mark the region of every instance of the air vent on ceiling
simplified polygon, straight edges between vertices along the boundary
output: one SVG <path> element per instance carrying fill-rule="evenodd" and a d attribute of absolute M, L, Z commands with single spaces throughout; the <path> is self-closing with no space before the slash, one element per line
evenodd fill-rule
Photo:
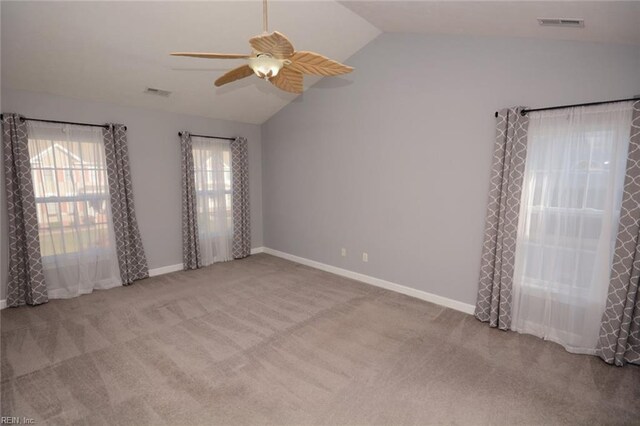
<path fill-rule="evenodd" d="M 154 88 L 147 87 L 144 92 L 145 93 L 159 96 L 168 97 L 171 93 L 170 91 Z"/>
<path fill-rule="evenodd" d="M 584 28 L 584 19 L 555 18 L 538 18 L 539 25 L 544 26 L 566 27 L 579 28 Z"/>

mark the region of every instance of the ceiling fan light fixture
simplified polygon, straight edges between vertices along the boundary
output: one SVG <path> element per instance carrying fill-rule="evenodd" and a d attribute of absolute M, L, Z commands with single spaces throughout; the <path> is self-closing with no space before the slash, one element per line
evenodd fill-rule
<path fill-rule="evenodd" d="M 256 75 L 260 78 L 264 79 L 268 79 L 276 76 L 283 67 L 285 62 L 284 60 L 277 59 L 268 54 L 260 54 L 254 57 L 248 59 L 249 65 Z"/>

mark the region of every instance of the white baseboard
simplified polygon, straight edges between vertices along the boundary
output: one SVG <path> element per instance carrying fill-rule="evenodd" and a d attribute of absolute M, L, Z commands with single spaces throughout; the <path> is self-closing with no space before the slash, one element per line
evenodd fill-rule
<path fill-rule="evenodd" d="M 430 293 L 377 278 L 315 261 L 265 247 L 262 252 L 275 256 L 341 276 L 393 291 L 443 306 L 472 315 L 474 314 L 475 308 L 473 305 Z"/>
<path fill-rule="evenodd" d="M 183 264 L 181 263 L 179 264 L 172 265 L 151 269 L 149 271 L 149 277 L 153 277 L 174 272 L 183 270 Z M 256 254 L 264 252 L 264 247 L 251 248 L 251 255 Z"/>
<path fill-rule="evenodd" d="M 183 270 L 183 264 L 181 263 L 179 264 L 172 265 L 151 269 L 149 269 L 149 277 L 153 277 L 174 272 Z"/>
<path fill-rule="evenodd" d="M 266 247 L 258 247 L 251 249 L 251 254 L 265 253 L 318 269 L 365 283 L 403 294 L 473 315 L 475 308 L 473 305 L 467 304 L 462 302 L 391 282 L 363 274 L 293 255 Z M 148 270 L 150 278 L 152 277 L 183 270 L 183 264 L 176 264 Z M 0 300 L 0 309 L 6 308 L 6 300 Z"/>

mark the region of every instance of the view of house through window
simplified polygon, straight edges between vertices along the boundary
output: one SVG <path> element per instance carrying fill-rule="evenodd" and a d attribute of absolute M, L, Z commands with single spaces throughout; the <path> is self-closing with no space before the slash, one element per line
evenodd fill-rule
<path fill-rule="evenodd" d="M 37 212 L 41 252 L 50 295 L 56 297 L 56 283 L 60 284 L 59 297 L 69 297 L 77 293 L 76 284 L 96 283 L 100 286 L 109 286 L 114 283 L 120 284 L 115 252 L 104 146 L 101 128 L 33 122 L 29 124 L 29 153 Z"/>
<path fill-rule="evenodd" d="M 105 162 L 101 146 L 90 142 L 75 142 L 29 139 L 29 146 L 31 165 L 37 206 L 42 256 L 64 253 L 72 253 L 84 249 L 104 247 L 110 245 L 107 222 L 108 191 Z"/>

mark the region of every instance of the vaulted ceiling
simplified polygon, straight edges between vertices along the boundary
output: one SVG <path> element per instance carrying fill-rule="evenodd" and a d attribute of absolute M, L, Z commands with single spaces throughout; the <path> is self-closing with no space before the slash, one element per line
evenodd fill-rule
<path fill-rule="evenodd" d="M 385 32 L 436 34 L 455 34 L 477 36 L 496 36 L 536 38 L 630 44 L 640 45 L 640 1 L 618 1 L 614 0 L 596 1 L 585 0 L 573 1 L 526 1 L 522 0 L 500 1 L 387 1 L 351 0 L 340 2 Z M 574 18 L 585 19 L 585 28 L 571 28 L 543 27 L 538 24 L 537 18 Z"/>
<path fill-rule="evenodd" d="M 216 60 L 170 57 L 170 51 L 199 51 L 249 53 L 248 38 L 262 32 L 262 2 L 258 0 L 236 1 L 109 2 L 59 1 L 45 2 L 23 1 L 1 1 L 1 58 L 3 87 L 50 93 L 73 97 L 251 123 L 262 123 L 297 96 L 281 91 L 264 81 L 252 77 L 217 89 L 212 82 L 226 71 L 243 63 L 239 60 Z M 306 0 L 288 1 L 270 0 L 270 30 L 276 29 L 287 35 L 298 50 L 312 50 L 347 63 L 349 57 L 384 31 L 435 34 L 454 34 L 544 38 L 633 44 L 640 45 L 640 1 L 360 1 Z M 545 28 L 538 26 L 536 17 L 584 18 L 587 25 L 583 29 Z M 171 97 L 166 98 L 142 93 L 147 86 L 172 91 Z M 307 88 L 319 79 L 306 77 Z M 336 77 L 349 80 L 351 75 Z"/>
<path fill-rule="evenodd" d="M 280 91 L 269 83 L 253 77 L 219 88 L 214 88 L 213 81 L 228 70 L 244 63 L 240 60 L 216 60 L 170 57 L 170 51 L 192 51 L 250 53 L 248 38 L 262 33 L 262 1 L 237 1 L 179 2 L 99 2 L 71 1 L 35 2 L 27 1 L 1 3 L 2 87 L 50 93 L 73 97 L 251 123 L 262 123 L 297 96 Z M 341 61 L 345 60 L 378 35 L 380 31 L 365 20 L 335 1 L 299 2 L 270 1 L 269 15 L 270 27 L 287 35 L 298 50 L 312 50 Z M 142 93 L 147 86 L 172 91 L 171 97 L 165 98 Z M 304 78 L 307 86 L 316 82 L 317 78 Z"/>

